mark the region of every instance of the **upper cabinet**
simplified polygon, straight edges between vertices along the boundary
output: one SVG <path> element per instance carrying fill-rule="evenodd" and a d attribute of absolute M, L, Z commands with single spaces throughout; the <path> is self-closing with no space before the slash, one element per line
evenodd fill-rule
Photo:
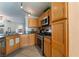
<path fill-rule="evenodd" d="M 48 10 L 42 14 L 41 18 L 48 17 L 49 15 L 49 11 L 51 10 Z M 42 20 L 43 20 L 43 19 L 42 18 Z"/>
<path fill-rule="evenodd" d="M 37 26 L 40 27 L 41 27 L 41 18 L 40 16 L 37 20 Z"/>
<path fill-rule="evenodd" d="M 31 27 L 38 27 L 37 24 L 38 19 L 37 21 L 37 19 L 29 18 L 28 22 L 28 26 Z"/>
<path fill-rule="evenodd" d="M 51 6 L 52 17 L 53 15 L 52 21 L 58 20 L 62 19 L 67 18 L 67 3 L 63 2 L 55 2 L 51 3 L 52 7 Z"/>

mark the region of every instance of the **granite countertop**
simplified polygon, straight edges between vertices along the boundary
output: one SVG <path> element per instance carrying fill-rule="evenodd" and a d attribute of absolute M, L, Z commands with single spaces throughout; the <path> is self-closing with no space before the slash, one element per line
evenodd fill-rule
<path fill-rule="evenodd" d="M 4 36 L 0 36 L 0 42 L 4 40 L 5 37 Z"/>
<path fill-rule="evenodd" d="M 5 36 L 4 35 L 0 35 L 0 38 L 4 38 Z"/>
<path fill-rule="evenodd" d="M 53 38 L 50 36 L 49 36 L 43 36 L 49 39 Z"/>
<path fill-rule="evenodd" d="M 34 31 L 29 31 L 28 34 L 37 33 Z"/>

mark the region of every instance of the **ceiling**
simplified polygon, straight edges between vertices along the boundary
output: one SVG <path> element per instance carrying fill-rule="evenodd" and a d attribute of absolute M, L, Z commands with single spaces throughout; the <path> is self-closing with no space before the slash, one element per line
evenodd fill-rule
<path fill-rule="evenodd" d="M 20 8 L 20 3 L 14 2 L 0 2 L 0 15 L 8 16 L 8 20 L 9 19 L 16 22 L 21 23 L 25 23 L 23 21 L 25 16 L 25 12 Z"/>
<path fill-rule="evenodd" d="M 33 15 L 38 16 L 50 5 L 48 2 L 23 2 L 23 9 L 20 8 L 21 5 L 21 2 L 0 2 L 0 15 L 5 15 L 5 16 L 8 16 L 8 19 L 12 20 L 18 23 L 24 23 L 24 21 L 23 20 L 25 19 L 25 15 L 26 17 L 29 17 L 27 16 L 27 13 L 24 12 L 24 10 L 25 10 L 26 12 L 31 12 Z M 25 9 L 23 10 L 23 9 Z"/>
<path fill-rule="evenodd" d="M 23 5 L 24 10 L 30 13 L 35 16 L 39 16 L 44 10 L 50 6 L 50 2 L 24 2 Z"/>

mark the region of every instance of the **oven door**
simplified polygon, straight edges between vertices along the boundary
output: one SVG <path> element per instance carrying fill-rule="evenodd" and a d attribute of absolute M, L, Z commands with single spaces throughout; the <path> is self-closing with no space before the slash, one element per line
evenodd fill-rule
<path fill-rule="evenodd" d="M 41 39 L 38 38 L 37 41 L 37 45 L 41 50 Z"/>

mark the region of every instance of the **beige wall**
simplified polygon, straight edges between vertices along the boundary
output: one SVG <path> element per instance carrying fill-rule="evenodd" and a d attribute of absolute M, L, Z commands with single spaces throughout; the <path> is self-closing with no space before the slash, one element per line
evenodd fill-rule
<path fill-rule="evenodd" d="M 69 5 L 69 55 L 72 56 L 79 56 L 79 3 L 73 2 L 71 3 L 69 3 L 68 7 Z"/>

